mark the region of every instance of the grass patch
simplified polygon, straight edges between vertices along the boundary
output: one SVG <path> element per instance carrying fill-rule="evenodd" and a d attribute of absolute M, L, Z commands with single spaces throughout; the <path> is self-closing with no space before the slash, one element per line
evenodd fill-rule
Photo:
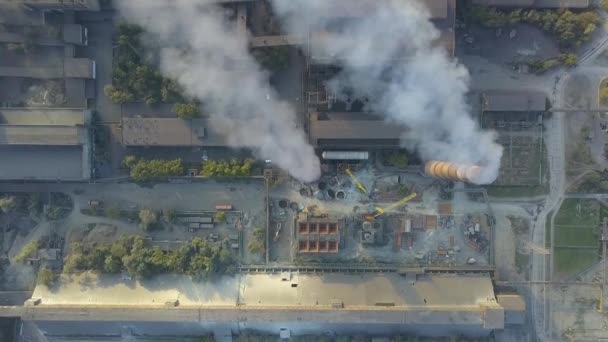
<path fill-rule="evenodd" d="M 556 216 L 555 221 L 555 225 L 589 226 L 595 227 L 599 225 L 600 204 L 595 200 L 565 199 L 563 202 Z"/>
<path fill-rule="evenodd" d="M 548 193 L 548 187 L 545 185 L 538 185 L 534 186 L 491 186 L 486 188 L 488 195 L 494 197 L 508 198 L 511 197 L 530 197 L 544 195 Z"/>
<path fill-rule="evenodd" d="M 556 226 L 556 230 L 555 243 L 556 246 L 564 245 L 571 246 L 582 246 L 597 247 L 598 243 L 598 237 L 596 232 L 593 227 L 564 227 Z"/>
<path fill-rule="evenodd" d="M 555 248 L 555 264 L 557 273 L 563 276 L 570 276 L 582 271 L 591 266 L 599 260 L 598 251 L 595 249 L 579 249 Z"/>

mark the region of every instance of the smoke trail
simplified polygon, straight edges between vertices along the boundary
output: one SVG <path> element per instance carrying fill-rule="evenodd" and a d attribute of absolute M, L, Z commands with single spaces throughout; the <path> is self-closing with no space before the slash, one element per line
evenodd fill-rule
<path fill-rule="evenodd" d="M 502 154 L 502 147 L 496 143 L 494 132 L 483 132 L 471 117 L 464 97 L 468 90 L 469 74 L 465 67 L 450 59 L 442 48 L 433 44 L 441 36 L 430 20 L 428 10 L 421 4 L 425 1 L 404 0 L 398 1 L 385 0 L 367 1 L 370 5 L 365 15 L 352 19 L 334 18 L 363 0 L 350 2 L 339 0 L 273 0 L 275 11 L 281 16 L 290 33 L 305 36 L 311 31 L 311 56 L 329 56 L 344 68 L 337 77 L 328 82 L 328 86 L 338 93 L 341 88 L 347 87 L 369 98 L 371 107 L 375 112 L 382 113 L 388 121 L 409 128 L 402 140 L 404 146 L 418 151 L 422 157 L 428 160 L 443 160 L 466 164 L 475 164 L 483 166 L 482 173 L 477 181 L 481 184 L 490 183 L 496 179 Z"/>
<path fill-rule="evenodd" d="M 268 78 L 249 54 L 246 36 L 237 32 L 236 25 L 227 19 L 227 14 L 219 8 L 199 0 L 147 0 L 143 1 L 123 0 L 117 2 L 121 13 L 127 20 L 143 26 L 161 48 L 161 71 L 166 75 L 177 80 L 189 95 L 201 100 L 210 111 L 218 129 L 224 133 L 229 144 L 235 147 L 248 147 L 261 158 L 268 159 L 300 180 L 308 182 L 316 180 L 320 175 L 320 164 L 304 133 L 296 128 L 294 111 L 288 103 L 278 100 L 268 82 Z"/>

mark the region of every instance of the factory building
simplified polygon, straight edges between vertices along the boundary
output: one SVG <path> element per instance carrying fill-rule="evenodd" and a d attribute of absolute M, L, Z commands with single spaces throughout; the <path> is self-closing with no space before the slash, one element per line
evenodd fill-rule
<path fill-rule="evenodd" d="M 100 0 L 0 0 L 0 4 L 19 5 L 26 9 L 31 11 L 35 10 L 46 11 L 54 10 L 55 11 L 100 11 Z"/>
<path fill-rule="evenodd" d="M 543 113 L 547 110 L 548 105 L 547 97 L 545 93 L 539 91 L 527 90 L 490 90 L 482 93 L 481 98 L 481 108 L 482 112 L 481 123 L 484 128 L 501 129 L 509 128 L 514 125 L 521 128 L 527 128 L 541 122 Z"/>
<path fill-rule="evenodd" d="M 87 108 L 89 100 L 95 99 L 96 64 L 94 60 L 77 55 L 77 47 L 88 45 L 88 31 L 86 27 L 74 23 L 74 13 L 63 13 L 63 24 L 53 24 L 48 22 L 44 11 L 31 10 L 25 11 L 16 3 L 31 3 L 27 1 L 0 1 L 0 23 L 12 28 L 0 32 L 0 43 L 9 44 L 20 47 L 23 51 L 5 49 L 0 60 L 0 87 L 4 90 L 0 95 L 0 105 L 7 107 L 20 107 L 25 103 L 32 106 L 71 108 Z M 32 96 L 22 89 L 35 89 L 39 92 L 49 94 L 44 96 Z M 30 1 L 42 5 L 54 1 Z M 26 51 L 28 45 L 36 46 L 34 51 Z M 31 97 L 37 98 L 35 104 L 30 104 Z M 71 1 L 60 1 L 67 5 Z"/>
<path fill-rule="evenodd" d="M 305 274 L 284 272 L 280 274 L 240 274 L 203 283 L 195 282 L 187 277 L 168 275 L 149 281 L 126 281 L 115 275 L 97 276 L 93 274 L 62 277 L 60 287 L 50 289 L 39 285 L 22 313 L 24 319 L 35 322 L 45 334 L 57 336 L 68 335 L 72 336 L 119 335 L 126 324 L 133 336 L 154 335 L 174 336 L 203 334 L 219 330 L 237 332 L 246 329 L 257 329 L 276 334 L 285 329 L 293 335 L 314 334 L 323 331 L 337 334 L 349 332 L 383 336 L 402 333 L 408 333 L 423 336 L 486 336 L 505 327 L 505 318 L 521 311 L 523 301 L 508 297 L 509 305 L 502 306 L 496 297 L 489 274 L 413 274 L 406 276 L 394 274 Z M 4 315 L 19 313 L 19 308 L 5 309 Z M 91 286 L 81 287 L 85 276 Z M 182 286 L 166 286 L 177 282 Z M 518 322 L 515 316 L 511 322 Z"/>
<path fill-rule="evenodd" d="M 215 130 L 210 127 L 211 123 L 209 119 L 193 119 L 187 120 L 176 118 L 122 118 L 122 142 L 125 147 L 183 147 L 206 146 L 225 146 L 224 140 Z"/>
<path fill-rule="evenodd" d="M 367 113 L 323 113 L 315 112 L 310 114 L 309 133 L 309 139 L 311 144 L 317 148 L 399 148 L 401 139 L 407 129 L 394 124 L 388 123 L 379 116 Z"/>
<path fill-rule="evenodd" d="M 2 108 L 0 112 L 0 159 L 2 163 L 0 170 L 0 180 L 56 180 L 77 181 L 88 180 L 91 176 L 91 149 L 89 126 L 91 118 L 90 111 L 62 109 Z"/>
<path fill-rule="evenodd" d="M 529 8 L 538 9 L 559 8 L 582 9 L 588 8 L 590 4 L 590 0 L 474 0 L 471 2 L 475 5 L 492 6 L 496 7 L 515 8 Z"/>

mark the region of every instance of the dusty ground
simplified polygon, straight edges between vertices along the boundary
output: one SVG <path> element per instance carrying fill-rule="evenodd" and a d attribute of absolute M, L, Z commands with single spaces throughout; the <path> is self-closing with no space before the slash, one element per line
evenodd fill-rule
<path fill-rule="evenodd" d="M 502 29 L 501 35 L 497 36 L 497 31 L 493 29 L 488 29 L 475 26 L 468 28 L 467 33 L 474 38 L 474 42 L 469 44 L 464 41 L 464 36 L 460 35 L 457 45 L 461 51 L 469 55 L 477 55 L 497 64 L 506 65 L 513 62 L 530 59 L 540 59 L 554 57 L 559 53 L 558 46 L 552 38 L 537 28 L 524 24 L 520 24 L 508 29 Z M 508 37 L 512 28 L 516 30 L 516 36 L 513 38 Z"/>

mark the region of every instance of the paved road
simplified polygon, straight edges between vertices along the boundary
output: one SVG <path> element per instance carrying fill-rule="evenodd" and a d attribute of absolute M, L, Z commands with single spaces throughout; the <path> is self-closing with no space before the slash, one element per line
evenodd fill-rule
<path fill-rule="evenodd" d="M 177 210 L 212 210 L 216 204 L 225 203 L 230 203 L 240 210 L 257 212 L 263 208 L 264 198 L 264 184 L 262 179 L 253 179 L 248 181 L 233 182 L 199 181 L 191 183 L 162 183 L 148 187 L 144 187 L 131 183 L 32 183 L 24 184 L 0 183 L 0 192 L 62 192 L 70 194 L 79 193 L 73 196 L 79 205 L 86 208 L 88 200 L 94 199 L 104 201 L 107 206 L 114 206 L 127 208 L 135 204 L 140 208 L 162 209 L 173 208 Z"/>
<path fill-rule="evenodd" d="M 563 200 L 566 186 L 565 167 L 565 136 L 564 121 L 565 113 L 555 112 L 548 123 L 545 135 L 549 165 L 550 177 L 550 190 L 543 209 L 533 228 L 533 244 L 540 246 L 545 246 L 546 222 L 548 218 L 551 222 L 551 255 L 534 254 L 532 260 L 531 281 L 546 281 L 551 280 L 554 267 L 552 258 L 554 234 L 553 223 L 557 212 Z M 568 80 L 575 75 L 580 74 L 589 75 L 596 79 L 601 71 L 606 72 L 605 68 L 601 70 L 596 66 L 591 65 L 592 61 L 603 51 L 608 43 L 608 39 L 605 28 L 602 27 L 599 42 L 590 43 L 591 48 L 583 53 L 577 67 L 554 75 L 557 80 L 551 93 L 552 102 L 554 107 L 559 108 L 567 107 L 565 101 L 566 97 L 565 90 Z M 554 337 L 552 330 L 551 308 L 549 304 L 551 288 L 544 285 L 532 288 L 532 313 L 535 323 L 537 335 L 540 340 L 550 340 Z M 552 212 L 551 218 L 546 216 Z"/>

